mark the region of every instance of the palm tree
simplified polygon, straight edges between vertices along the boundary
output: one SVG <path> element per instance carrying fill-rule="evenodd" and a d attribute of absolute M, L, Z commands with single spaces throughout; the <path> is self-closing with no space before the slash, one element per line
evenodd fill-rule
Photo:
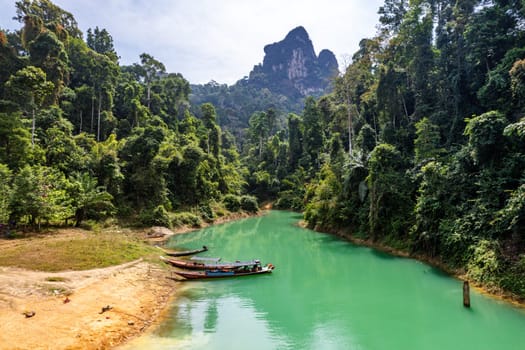
<path fill-rule="evenodd" d="M 97 211 L 102 213 L 111 211 L 115 208 L 111 202 L 113 198 L 112 195 L 107 192 L 103 186 L 98 186 L 96 178 L 92 177 L 87 173 L 75 173 L 71 179 L 73 193 L 72 197 L 74 201 L 75 215 L 76 222 L 74 226 L 79 227 L 82 222 L 90 211 Z"/>

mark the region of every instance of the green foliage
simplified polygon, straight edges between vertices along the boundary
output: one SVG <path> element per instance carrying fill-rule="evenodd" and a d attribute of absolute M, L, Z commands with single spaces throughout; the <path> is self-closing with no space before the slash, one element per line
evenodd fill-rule
<path fill-rule="evenodd" d="M 179 212 L 171 215 L 171 225 L 174 227 L 180 227 L 184 226 L 195 227 L 199 227 L 202 225 L 202 221 L 200 217 L 190 212 Z"/>
<path fill-rule="evenodd" d="M 258 212 L 259 208 L 258 202 L 256 198 L 252 196 L 245 195 L 240 198 L 240 206 L 242 210 L 249 212 L 254 213 Z"/>
<path fill-rule="evenodd" d="M 472 256 L 467 265 L 468 270 L 467 272 L 469 277 L 476 281 L 483 283 L 486 285 L 496 285 L 495 277 L 498 272 L 499 266 L 497 250 L 498 248 L 497 243 L 486 240 L 481 240 L 469 249 L 472 251 Z"/>
<path fill-rule="evenodd" d="M 420 181 L 416 203 L 414 209 L 415 219 L 415 223 L 411 233 L 414 247 L 417 250 L 423 250 L 427 252 L 432 256 L 438 255 L 441 242 L 440 220 L 452 216 L 455 209 L 450 203 L 449 194 L 449 171 L 448 167 L 436 161 L 432 161 L 421 168 Z"/>
<path fill-rule="evenodd" d="M 19 113 L 0 113 L 0 162 L 7 164 L 11 170 L 19 169 L 26 165 L 30 164 L 39 153 L 39 149 L 31 149 L 31 134 L 24 126 L 23 122 Z"/>
<path fill-rule="evenodd" d="M 399 151 L 391 145 L 385 144 L 380 144 L 371 152 L 369 163 L 369 174 L 367 178 L 368 186 L 370 193 L 370 202 L 369 221 L 370 233 L 373 238 L 392 235 L 400 237 L 405 236 L 408 230 L 408 225 L 411 220 L 411 211 L 413 207 L 412 200 L 412 191 L 410 182 L 405 173 L 404 169 L 405 165 Z"/>
<path fill-rule="evenodd" d="M 150 209 L 150 208 L 143 210 L 140 214 L 140 221 L 143 225 L 150 226 L 159 226 L 170 227 L 170 223 L 171 225 L 169 214 L 162 204 L 158 206 Z"/>
<path fill-rule="evenodd" d="M 230 87 L 213 82 L 191 87 L 181 74 L 167 72 L 164 64 L 145 52 L 131 66 L 119 66 L 111 35 L 104 29 L 90 29 L 84 42 L 73 15 L 46 0 L 16 2 L 16 17 L 21 24 L 20 32 L 0 31 L 0 194 L 0 222 L 12 219 L 27 225 L 58 224 L 74 217 L 77 224 L 116 212 L 149 225 L 199 226 L 225 211 L 221 203 L 230 211 L 258 212 L 258 201 L 275 201 L 275 207 L 304 211 L 308 226 L 342 230 L 443 260 L 449 266 L 466 269 L 473 279 L 525 295 L 525 218 L 524 214 L 525 134 L 525 38 L 523 5 L 518 1 L 453 1 L 437 2 L 386 0 L 381 8 L 378 36 L 362 40 L 345 72 L 334 80 L 334 92 L 319 99 L 296 100 L 256 87 L 268 83 L 259 65 L 250 77 Z M 171 210 L 189 210 L 178 214 Z"/>
<path fill-rule="evenodd" d="M 329 166 L 325 165 L 321 170 L 319 183 L 314 185 L 309 189 L 314 194 L 309 198 L 310 202 L 306 207 L 304 217 L 312 227 L 328 228 L 329 227 L 336 227 L 338 222 L 336 217 L 338 213 L 337 207 L 339 206 L 339 195 L 342 189 L 342 185 L 340 181 Z"/>
<path fill-rule="evenodd" d="M 232 194 L 228 194 L 223 198 L 223 202 L 225 206 L 229 211 L 233 212 L 237 212 L 239 211 L 241 206 L 241 202 L 240 197 Z"/>
<path fill-rule="evenodd" d="M 99 219 L 109 215 L 114 211 L 114 208 L 112 202 L 113 197 L 106 191 L 104 187 L 97 185 L 97 179 L 92 177 L 87 173 L 75 173 L 70 179 L 70 186 L 69 191 L 70 195 L 73 200 L 72 206 L 75 211 L 75 226 L 79 227 L 84 219 L 89 218 L 95 218 Z"/>
<path fill-rule="evenodd" d="M 525 255 L 521 254 L 516 261 L 506 261 L 500 269 L 502 272 L 502 276 L 499 284 L 503 289 L 511 292 L 517 295 L 525 295 Z"/>
<path fill-rule="evenodd" d="M 415 161 L 417 164 L 425 160 L 437 159 L 442 152 L 443 154 L 443 149 L 440 148 L 440 140 L 439 127 L 431 122 L 428 118 L 424 118 L 415 124 L 416 132 L 416 137 L 414 141 Z"/>
<path fill-rule="evenodd" d="M 201 204 L 199 207 L 199 211 L 203 219 L 208 222 L 213 222 L 213 220 L 215 216 L 212 208 L 209 203 L 204 203 L 206 204 Z"/>
<path fill-rule="evenodd" d="M 71 205 L 71 200 L 67 195 L 66 191 L 68 183 L 63 174 L 51 168 L 36 166 L 32 167 L 26 166 L 14 175 L 12 194 L 10 203 L 11 217 L 16 221 L 27 222 L 32 225 L 39 224 L 44 220 L 49 222 L 50 221 L 64 220 L 73 215 L 73 209 Z"/>
<path fill-rule="evenodd" d="M 8 167 L 4 164 L 0 163 L 0 193 L 3 193 L 0 197 L 0 223 L 7 223 L 9 218 L 10 214 L 9 202 L 11 197 L 11 180 L 12 174 Z"/>
<path fill-rule="evenodd" d="M 484 164 L 489 161 L 500 158 L 505 145 L 503 135 L 503 130 L 508 123 L 505 117 L 499 112 L 495 111 L 491 111 L 467 120 L 467 124 L 465 129 L 465 133 L 469 138 L 469 144 L 472 148 L 473 151 L 472 158 L 480 164 Z"/>

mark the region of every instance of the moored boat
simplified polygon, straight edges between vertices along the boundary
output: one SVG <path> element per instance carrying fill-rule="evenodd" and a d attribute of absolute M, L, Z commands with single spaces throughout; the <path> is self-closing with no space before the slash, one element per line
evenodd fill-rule
<path fill-rule="evenodd" d="M 198 249 L 183 251 L 175 251 L 167 250 L 158 246 L 156 247 L 162 250 L 166 255 L 174 257 L 185 256 L 193 255 L 196 254 L 207 251 L 208 250 L 207 246 L 204 245 L 202 248 Z"/>
<path fill-rule="evenodd" d="M 236 277 L 254 275 L 260 274 L 271 273 L 274 268 L 273 264 L 269 264 L 265 266 L 261 266 L 260 263 L 249 267 L 251 266 L 244 266 L 240 268 L 234 269 L 219 269 L 199 271 L 173 271 L 175 274 L 188 280 L 203 279 L 212 279 L 232 277 Z"/>
<path fill-rule="evenodd" d="M 259 260 L 228 262 L 220 262 L 220 258 L 205 258 L 195 257 L 190 260 L 180 260 L 160 257 L 164 262 L 173 266 L 176 267 L 193 270 L 227 270 L 240 269 L 246 267 L 250 267 L 260 265 L 260 261 Z"/>

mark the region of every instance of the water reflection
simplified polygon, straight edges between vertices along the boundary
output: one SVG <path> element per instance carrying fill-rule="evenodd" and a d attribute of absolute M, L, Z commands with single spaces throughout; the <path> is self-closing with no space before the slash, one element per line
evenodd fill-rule
<path fill-rule="evenodd" d="M 188 289 L 176 300 L 171 317 L 156 332 L 157 340 L 151 340 L 147 346 L 138 346 L 131 349 L 160 349 L 171 340 L 170 349 L 433 349 L 518 349 L 525 341 L 525 314 L 476 294 L 472 296 L 473 310 L 465 310 L 461 305 L 461 283 L 425 265 L 413 260 L 386 256 L 368 248 L 357 247 L 332 236 L 315 233 L 295 226 L 295 214 L 273 212 L 268 216 L 215 227 L 194 233 L 174 237 L 172 246 L 199 247 L 206 243 L 210 248 L 207 256 L 220 256 L 225 260 L 260 258 L 264 263 L 271 262 L 277 267 L 273 274 L 206 282 L 180 283 Z"/>

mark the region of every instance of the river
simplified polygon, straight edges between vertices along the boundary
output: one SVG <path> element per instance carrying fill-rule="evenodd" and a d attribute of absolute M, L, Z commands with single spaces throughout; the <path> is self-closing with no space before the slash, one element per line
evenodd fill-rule
<path fill-rule="evenodd" d="M 375 349 L 462 350 L 525 349 L 525 310 L 471 291 L 471 309 L 462 306 L 462 283 L 429 266 L 415 260 L 390 256 L 372 249 L 355 245 L 328 234 L 322 234 L 298 227 L 299 214 L 271 210 L 267 215 L 211 227 L 187 234 L 174 236 L 168 245 L 172 247 L 194 249 L 206 244 L 210 251 L 199 255 L 222 257 L 223 261 L 259 259 L 264 263 L 271 263 L 277 267 L 272 274 L 208 281 L 180 282 L 180 295 L 175 302 L 166 321 L 151 333 L 126 345 L 121 349 L 230 349 L 265 349 Z"/>

